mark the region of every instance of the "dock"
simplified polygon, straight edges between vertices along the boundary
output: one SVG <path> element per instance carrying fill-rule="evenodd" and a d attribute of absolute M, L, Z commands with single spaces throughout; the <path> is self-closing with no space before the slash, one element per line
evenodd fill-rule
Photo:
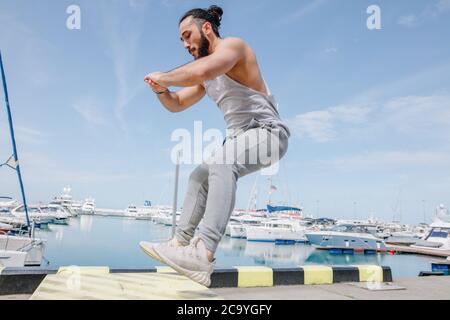
<path fill-rule="evenodd" d="M 187 278 L 173 272 L 170 268 L 162 267 L 157 270 L 110 270 L 106 267 L 77 267 L 73 266 L 52 270 L 41 271 L 30 269 L 24 270 L 5 268 L 0 275 L 0 289 L 9 287 L 10 292 L 0 292 L 0 300 L 78 300 L 87 299 L 114 300 L 137 299 L 154 300 L 253 300 L 421 300 L 450 299 L 450 276 L 434 276 L 409 278 L 386 282 L 384 277 L 390 274 L 388 270 L 377 266 L 349 267 L 312 266 L 307 269 L 298 268 L 278 270 L 262 267 L 241 267 L 235 270 L 221 270 L 215 276 L 215 286 L 208 288 L 198 285 Z M 373 276 L 381 281 L 368 281 Z"/>
<path fill-rule="evenodd" d="M 442 257 L 445 258 L 450 256 L 450 250 L 438 250 L 431 248 L 426 248 L 424 247 L 422 248 L 406 246 L 396 245 L 388 245 L 386 246 L 388 250 L 388 251 L 392 251 L 396 253 L 417 254 L 422 255 L 438 257 Z"/>

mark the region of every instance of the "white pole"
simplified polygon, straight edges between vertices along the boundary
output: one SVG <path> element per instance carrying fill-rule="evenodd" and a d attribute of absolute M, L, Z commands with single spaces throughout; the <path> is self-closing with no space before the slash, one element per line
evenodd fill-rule
<path fill-rule="evenodd" d="M 176 224 L 177 201 L 178 193 L 178 188 L 179 170 L 179 166 L 180 152 L 178 152 L 177 156 L 177 160 L 175 174 L 175 184 L 174 189 L 173 208 L 172 227 L 172 238 L 175 236 Z"/>

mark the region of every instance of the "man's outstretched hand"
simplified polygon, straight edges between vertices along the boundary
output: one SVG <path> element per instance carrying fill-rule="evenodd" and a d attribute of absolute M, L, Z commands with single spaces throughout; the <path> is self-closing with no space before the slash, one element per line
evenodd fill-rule
<path fill-rule="evenodd" d="M 158 81 L 160 74 L 163 74 L 160 72 L 156 72 L 148 74 L 144 77 L 144 81 L 148 84 L 149 84 L 153 91 L 155 92 L 159 92 L 168 91 L 168 88 L 165 87 L 159 84 Z"/>

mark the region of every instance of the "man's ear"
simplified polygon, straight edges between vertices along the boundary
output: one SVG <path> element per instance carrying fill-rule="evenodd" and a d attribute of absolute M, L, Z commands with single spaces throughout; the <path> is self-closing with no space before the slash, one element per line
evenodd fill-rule
<path fill-rule="evenodd" d="M 205 35 L 210 35 L 208 34 L 212 31 L 212 27 L 210 22 L 205 22 L 202 27 L 202 30 Z"/>

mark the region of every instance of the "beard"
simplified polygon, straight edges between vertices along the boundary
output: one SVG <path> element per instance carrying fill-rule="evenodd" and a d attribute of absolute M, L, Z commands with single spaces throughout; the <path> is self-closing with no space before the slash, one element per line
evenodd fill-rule
<path fill-rule="evenodd" d="M 210 43 L 208 39 L 205 36 L 202 30 L 200 30 L 201 36 L 200 45 L 198 51 L 198 59 L 201 58 L 205 57 L 209 55 L 209 51 Z"/>

